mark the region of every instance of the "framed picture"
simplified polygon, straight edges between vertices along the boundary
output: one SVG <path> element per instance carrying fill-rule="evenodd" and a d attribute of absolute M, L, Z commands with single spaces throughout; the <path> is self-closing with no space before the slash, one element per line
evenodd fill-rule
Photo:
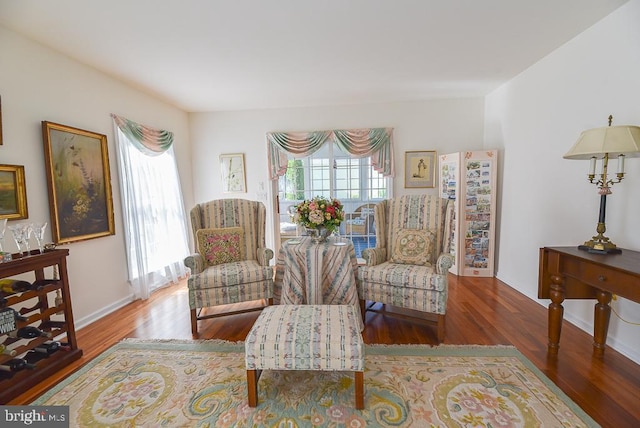
<path fill-rule="evenodd" d="M 28 212 L 25 179 L 24 166 L 12 165 L 0 165 L 0 219 L 23 219 L 28 218 Z"/>
<path fill-rule="evenodd" d="M 244 154 L 221 154 L 220 158 L 223 192 L 226 193 L 242 193 L 246 192 L 246 183 L 244 157 Z"/>
<path fill-rule="evenodd" d="M 115 234 L 113 206 L 108 155 L 107 139 L 105 135 L 44 121 L 42 125 L 48 191 L 49 197 L 52 237 L 55 243 L 60 244 L 68 243 L 111 235 Z"/>
<path fill-rule="evenodd" d="M 407 151 L 405 154 L 405 188 L 433 188 L 435 187 L 436 151 Z"/>

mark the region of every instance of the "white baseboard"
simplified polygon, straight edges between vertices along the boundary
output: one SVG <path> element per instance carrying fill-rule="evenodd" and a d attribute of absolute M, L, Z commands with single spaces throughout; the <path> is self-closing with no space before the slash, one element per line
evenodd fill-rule
<path fill-rule="evenodd" d="M 640 353 L 636 350 L 632 349 L 614 337 L 607 335 L 606 344 L 618 352 L 636 363 L 640 364 Z M 564 319 L 575 325 L 582 330 L 590 334 L 593 334 L 594 327 L 592 323 L 588 323 L 581 319 L 573 316 L 571 313 L 565 312 L 564 315 Z"/>
<path fill-rule="evenodd" d="M 135 300 L 135 296 L 132 294 L 128 296 L 105 307 L 100 310 L 80 319 L 75 320 L 75 329 L 78 330 L 92 323 L 117 310 L 127 305 Z"/>
<path fill-rule="evenodd" d="M 640 365 L 640 354 L 639 350 L 631 348 L 623 342 L 612 335 L 607 335 L 607 345 L 636 363 Z M 576 326 L 588 334 L 593 335 L 594 327 L 593 322 L 588 322 L 583 319 L 574 316 L 565 309 L 563 318 L 572 324 Z M 496 275 L 496 278 L 503 282 L 506 285 L 525 295 L 527 297 L 544 307 L 547 308 L 550 300 L 546 299 L 538 299 L 536 295 L 531 295 L 527 292 L 533 290 L 521 290 L 510 285 L 512 283 L 516 283 L 516 281 L 510 278 L 506 278 Z"/>

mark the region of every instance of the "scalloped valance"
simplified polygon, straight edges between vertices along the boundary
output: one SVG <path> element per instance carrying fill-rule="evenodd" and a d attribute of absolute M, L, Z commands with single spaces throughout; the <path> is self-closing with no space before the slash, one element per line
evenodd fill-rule
<path fill-rule="evenodd" d="M 120 116 L 111 113 L 111 116 L 118 127 L 129 139 L 138 150 L 150 156 L 155 156 L 160 155 L 170 148 L 173 142 L 174 136 L 172 132 L 163 130 L 159 130 L 142 125 Z"/>
<path fill-rule="evenodd" d="M 309 156 L 316 152 L 331 137 L 342 150 L 358 158 L 370 156 L 373 168 L 384 176 L 393 176 L 393 149 L 392 144 L 393 128 L 364 128 L 361 129 L 300 132 L 271 132 L 267 134 L 270 180 L 276 180 L 287 171 L 288 155 L 300 158 Z"/>

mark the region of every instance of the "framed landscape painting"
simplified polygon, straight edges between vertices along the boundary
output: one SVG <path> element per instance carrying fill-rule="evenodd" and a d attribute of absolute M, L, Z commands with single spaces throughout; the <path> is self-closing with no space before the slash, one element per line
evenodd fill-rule
<path fill-rule="evenodd" d="M 28 218 L 28 212 L 25 179 L 24 166 L 12 165 L 0 165 L 0 219 L 7 219 L 11 220 Z"/>
<path fill-rule="evenodd" d="M 51 221 L 52 236 L 55 243 L 62 244 L 106 236 L 115 234 L 113 207 L 108 154 L 107 139 L 104 135 L 50 122 L 43 121 L 42 126 Z"/>

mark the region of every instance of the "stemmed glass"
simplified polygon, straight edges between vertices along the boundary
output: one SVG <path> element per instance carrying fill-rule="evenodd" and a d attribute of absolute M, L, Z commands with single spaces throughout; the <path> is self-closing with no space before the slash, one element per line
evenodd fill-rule
<path fill-rule="evenodd" d="M 2 244 L 4 237 L 5 232 L 6 228 L 7 220 L 6 218 L 4 219 L 0 219 L 0 252 L 4 252 Z"/>
<path fill-rule="evenodd" d="M 24 247 L 26 250 L 26 255 L 29 255 L 30 249 L 28 239 L 30 234 L 29 225 L 26 223 L 18 223 L 18 224 L 7 226 L 12 233 L 17 246 L 18 246 L 18 253 L 24 253 L 22 249 Z"/>
<path fill-rule="evenodd" d="M 48 222 L 34 222 L 29 225 L 30 230 L 33 232 L 33 235 L 37 242 L 40 254 L 44 252 L 43 243 L 44 245 L 44 233 Z"/>
<path fill-rule="evenodd" d="M 347 245 L 347 243 L 343 241 L 343 240 L 340 233 L 340 228 L 339 226 L 332 232 L 332 236 L 334 241 L 334 245 L 338 246 L 342 246 Z"/>

